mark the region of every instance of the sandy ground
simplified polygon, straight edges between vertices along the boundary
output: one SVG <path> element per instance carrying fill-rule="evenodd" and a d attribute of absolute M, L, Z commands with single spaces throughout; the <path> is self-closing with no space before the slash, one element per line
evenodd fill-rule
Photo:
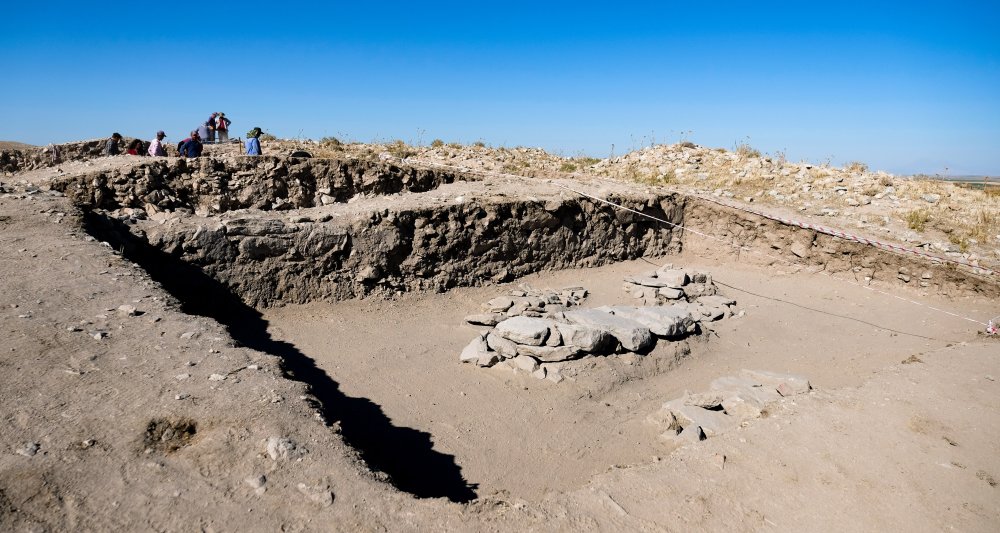
<path fill-rule="evenodd" d="M 457 354 L 477 330 L 461 318 L 478 310 L 481 303 L 516 286 L 452 290 L 448 294 L 410 295 L 393 302 L 370 300 L 282 307 L 263 314 L 273 336 L 297 346 L 337 381 L 347 394 L 362 395 L 381 405 L 393 422 L 431 433 L 436 451 L 455 456 L 465 478 L 477 486 L 480 496 L 501 492 L 532 500 L 550 491 L 570 491 L 610 467 L 643 464 L 669 451 L 656 440 L 657 429 L 643 420 L 664 402 L 689 391 L 706 390 L 711 379 L 747 368 L 806 374 L 818 390 L 860 386 L 876 372 L 907 358 L 963 342 L 976 342 L 976 331 L 966 322 L 822 276 L 803 273 L 776 276 L 749 265 L 700 262 L 697 256 L 670 257 L 675 265 L 710 270 L 726 295 L 735 297 L 746 314 L 711 324 L 712 333 L 683 343 L 662 342 L 648 357 L 616 356 L 598 362 L 574 380 L 556 384 L 498 368 L 487 370 L 457 363 Z M 636 261 L 599 268 L 543 273 L 519 281 L 537 288 L 581 285 L 592 291 L 586 306 L 631 303 L 621 287 L 622 276 L 649 270 L 649 261 Z M 959 305 L 935 302 L 958 311 L 984 315 L 990 302 L 963 302 Z M 675 361 L 678 350 L 689 347 L 691 354 Z"/>
<path fill-rule="evenodd" d="M 245 327 L 272 334 L 257 350 L 238 345 L 218 322 L 189 314 L 134 264 L 86 236 L 77 212 L 61 196 L 43 192 L 0 197 L 0 531 L 360 531 L 396 530 L 503 531 L 789 531 L 995 531 L 1000 521 L 1000 340 L 978 335 L 979 325 L 807 271 L 790 274 L 736 260 L 689 254 L 661 260 L 708 270 L 746 314 L 713 324 L 712 332 L 679 345 L 662 345 L 649 355 L 598 359 L 573 380 L 556 384 L 505 371 L 459 365 L 457 354 L 476 332 L 461 319 L 512 286 L 460 289 L 444 294 L 408 294 L 396 301 L 368 300 L 278 308 L 246 317 Z M 671 450 L 660 444 L 645 418 L 663 402 L 746 367 L 809 376 L 816 391 L 782 400 L 766 417 L 696 445 Z M 417 499 L 392 487 L 341 440 L 352 436 L 375 442 L 423 478 L 465 486 L 478 498 L 461 505 L 441 497 Z M 594 269 L 548 272 L 518 280 L 536 287 L 583 285 L 592 291 L 588 306 L 622 301 L 621 277 L 651 268 L 641 260 Z M 997 301 L 937 298 L 898 288 L 905 297 L 981 320 L 1000 314 Z M 320 391 L 286 378 L 279 354 L 299 358 L 295 372 L 311 371 L 322 378 Z M 343 396 L 327 410 L 344 422 L 325 426 L 316 397 Z M 279 450 L 267 442 L 274 437 L 296 443 Z M 121 305 L 136 306 L 137 314 L 118 311 Z"/>

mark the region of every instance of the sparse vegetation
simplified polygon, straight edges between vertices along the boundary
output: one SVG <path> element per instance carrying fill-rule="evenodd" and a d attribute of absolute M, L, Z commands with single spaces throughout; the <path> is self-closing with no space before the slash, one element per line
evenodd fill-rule
<path fill-rule="evenodd" d="M 752 147 L 749 143 L 749 139 L 737 143 L 734 152 L 740 157 L 744 159 L 754 158 L 758 158 L 762 155 L 760 151 Z"/>
<path fill-rule="evenodd" d="M 444 142 L 440 139 L 434 139 L 431 143 L 431 147 L 438 148 L 444 146 Z"/>
<path fill-rule="evenodd" d="M 904 218 L 909 228 L 918 232 L 923 232 L 927 223 L 930 221 L 930 212 L 926 209 L 916 209 L 918 210 L 913 210 L 907 213 Z"/>
<path fill-rule="evenodd" d="M 484 148 L 486 146 L 484 142 L 482 141 L 475 141 L 477 142 L 473 143 L 473 146 L 480 148 Z"/>
<path fill-rule="evenodd" d="M 394 156 L 403 159 L 417 155 L 417 151 L 401 140 L 397 140 L 387 146 L 387 151 Z"/>
<path fill-rule="evenodd" d="M 849 163 L 845 166 L 845 170 L 855 173 L 863 173 L 868 172 L 869 168 L 867 164 L 859 161 L 854 161 Z"/>
<path fill-rule="evenodd" d="M 276 139 L 278 138 L 271 134 L 267 133 L 262 133 L 259 138 L 259 140 L 264 141 L 273 141 L 278 140 Z"/>
<path fill-rule="evenodd" d="M 567 161 L 562 163 L 559 169 L 562 172 L 567 172 L 569 173 L 577 171 L 577 166 L 572 163 Z"/>
<path fill-rule="evenodd" d="M 333 146 L 337 147 L 342 146 L 343 143 L 335 137 L 327 136 L 320 139 L 319 143 L 323 146 Z"/>

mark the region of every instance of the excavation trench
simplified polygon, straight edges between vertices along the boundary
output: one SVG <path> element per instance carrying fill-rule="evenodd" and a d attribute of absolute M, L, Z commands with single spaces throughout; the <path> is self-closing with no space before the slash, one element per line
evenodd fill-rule
<path fill-rule="evenodd" d="M 466 501 L 500 489 L 532 496 L 577 486 L 612 464 L 634 463 L 657 453 L 655 435 L 641 420 L 665 397 L 628 389 L 629 384 L 662 374 L 678 365 L 702 339 L 664 344 L 645 357 L 593 360 L 592 377 L 565 387 L 458 364 L 457 354 L 473 333 L 460 318 L 505 289 L 496 285 L 554 270 L 533 282 L 586 286 L 596 291 L 592 304 L 614 303 L 623 275 L 636 273 L 618 265 L 639 258 L 666 258 L 681 251 L 682 224 L 713 234 L 715 240 L 684 239 L 707 256 L 731 256 L 734 248 L 759 251 L 762 265 L 778 265 L 770 256 L 852 277 L 902 285 L 901 268 L 933 293 L 997 295 L 997 288 L 944 265 L 931 265 L 668 194 L 617 186 L 601 192 L 603 197 L 649 217 L 563 192 L 542 182 L 483 182 L 460 175 L 374 163 L 326 160 L 203 160 L 193 165 L 177 160 L 66 180 L 56 185 L 86 210 L 88 231 L 142 266 L 191 312 L 219 320 L 241 344 L 281 357 L 288 377 L 308 383 L 328 424 L 339 424 L 343 436 L 374 470 L 384 472 L 395 486 L 417 496 Z M 465 465 L 471 456 L 481 457 L 473 468 Z"/>

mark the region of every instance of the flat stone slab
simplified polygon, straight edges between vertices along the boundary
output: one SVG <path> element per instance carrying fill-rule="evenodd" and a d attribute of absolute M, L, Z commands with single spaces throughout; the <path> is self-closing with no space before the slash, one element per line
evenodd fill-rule
<path fill-rule="evenodd" d="M 674 288 L 682 288 L 688 283 L 689 279 L 687 274 L 685 271 L 677 269 L 665 269 L 657 272 L 657 279 L 663 283 L 663 286 Z"/>
<path fill-rule="evenodd" d="M 485 338 L 482 336 L 478 336 L 469 343 L 463 350 L 460 355 L 460 362 L 473 363 L 483 367 L 491 366 L 497 362 L 498 354 L 494 352 L 490 352 Z"/>
<path fill-rule="evenodd" d="M 618 340 L 624 349 L 635 352 L 644 351 L 652 347 L 655 341 L 649 328 L 636 321 L 595 309 L 572 310 L 564 313 L 565 318 L 571 323 L 605 330 Z"/>
<path fill-rule="evenodd" d="M 543 362 L 558 362 L 578 358 L 582 353 L 580 349 L 574 346 L 561 346 L 557 347 L 539 346 L 516 345 L 516 352 L 518 356 L 523 355 L 530 356 Z"/>
<path fill-rule="evenodd" d="M 465 322 L 476 325 L 493 326 L 497 325 L 500 322 L 508 318 L 506 315 L 495 313 L 484 313 L 480 314 L 476 314 L 465 316 Z"/>
<path fill-rule="evenodd" d="M 669 410 L 676 418 L 680 426 L 684 428 L 691 426 L 700 426 L 705 435 L 709 437 L 715 436 L 735 427 L 739 424 L 739 419 L 727 415 L 723 412 L 710 410 L 687 404 L 687 398 L 683 397 L 664 403 L 663 409 Z"/>
<path fill-rule="evenodd" d="M 618 306 L 610 308 L 614 315 L 633 320 L 649 328 L 652 334 L 663 337 L 677 337 L 685 335 L 693 329 L 695 322 L 689 311 L 685 308 L 670 306 L 666 307 L 656 306 L 641 307 Z"/>
<path fill-rule="evenodd" d="M 534 317 L 516 316 L 499 323 L 495 329 L 495 333 L 503 337 L 519 344 L 535 346 L 542 346 L 549 335 L 549 328 L 555 324 L 552 320 Z"/>
<path fill-rule="evenodd" d="M 799 394 L 806 393 L 811 389 L 811 385 L 806 377 L 798 375 L 777 373 L 768 371 L 756 371 L 743 369 L 740 373 L 740 377 L 765 385 L 773 387 L 776 389 L 780 386 L 784 386 L 790 393 Z"/>
<path fill-rule="evenodd" d="M 670 287 L 665 281 L 655 277 L 639 276 L 628 276 L 624 278 L 625 281 L 636 285 L 640 285 L 646 287 L 658 288 L 663 287 Z"/>
<path fill-rule="evenodd" d="M 698 302 L 708 307 L 723 307 L 736 304 L 736 300 L 720 295 L 710 295 L 708 296 L 702 296 L 697 299 Z"/>
<path fill-rule="evenodd" d="M 486 341 L 490 349 L 498 353 L 502 357 L 506 359 L 512 358 L 517 355 L 517 344 L 510 340 L 502 337 L 491 331 L 486 337 Z"/>
<path fill-rule="evenodd" d="M 582 352 L 595 353 L 607 353 L 613 350 L 617 341 L 609 332 L 601 328 L 582 325 L 557 322 L 556 327 L 560 333 L 564 345 L 578 347 Z"/>

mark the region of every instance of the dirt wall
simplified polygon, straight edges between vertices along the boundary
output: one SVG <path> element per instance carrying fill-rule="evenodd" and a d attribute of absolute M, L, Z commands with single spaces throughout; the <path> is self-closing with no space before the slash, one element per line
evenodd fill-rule
<path fill-rule="evenodd" d="M 784 224 L 774 220 L 695 199 L 687 201 L 684 218 L 688 227 L 715 237 L 710 239 L 691 232 L 685 233 L 684 249 L 695 251 L 700 255 L 737 254 L 746 261 L 771 266 L 778 271 L 795 271 L 803 268 L 849 280 L 865 286 L 900 287 L 925 293 L 956 297 L 971 295 L 1000 296 L 1000 281 L 984 275 L 977 275 L 968 269 L 951 263 L 939 262 L 916 256 L 899 254 L 809 230 Z"/>
<path fill-rule="evenodd" d="M 281 158 L 283 157 L 247 157 L 182 159 L 153 159 L 138 165 L 53 180 L 52 187 L 70 196 L 74 203 L 86 208 L 114 210 L 126 208 L 144 211 L 139 218 L 160 211 L 180 210 L 205 215 L 216 214 L 238 209 L 254 209 L 265 211 L 305 208 L 346 202 L 358 195 L 383 195 L 404 192 L 422 192 L 459 179 L 472 180 L 447 172 L 395 166 L 389 163 L 355 160 Z"/>

